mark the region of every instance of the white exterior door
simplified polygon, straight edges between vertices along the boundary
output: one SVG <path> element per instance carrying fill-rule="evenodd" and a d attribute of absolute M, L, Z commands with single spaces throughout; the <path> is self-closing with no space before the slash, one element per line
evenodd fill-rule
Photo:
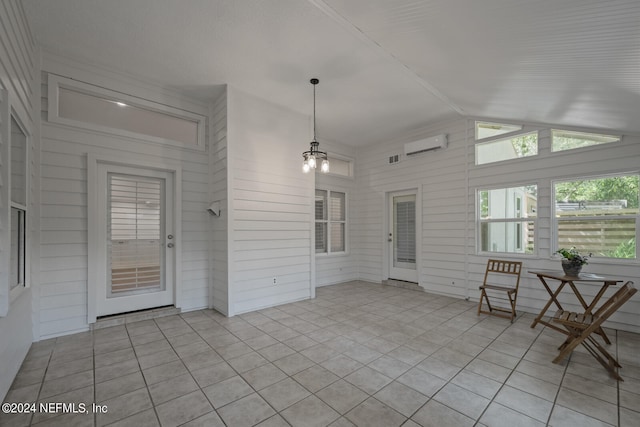
<path fill-rule="evenodd" d="M 389 279 L 401 280 L 418 283 L 418 278 L 416 262 L 417 255 L 416 202 L 416 191 L 404 191 L 406 192 L 389 193 L 389 211 L 388 240 L 389 246 L 388 251 L 390 259 L 389 262 Z"/>
<path fill-rule="evenodd" d="M 175 304 L 174 294 L 175 244 L 173 213 L 174 201 L 172 172 L 138 169 L 101 163 L 98 167 L 98 194 L 99 254 L 97 294 L 97 316 L 103 316 Z"/>

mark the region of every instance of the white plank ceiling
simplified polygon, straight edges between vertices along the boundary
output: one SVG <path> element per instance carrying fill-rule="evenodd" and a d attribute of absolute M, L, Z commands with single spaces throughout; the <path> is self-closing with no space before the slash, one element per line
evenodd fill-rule
<path fill-rule="evenodd" d="M 177 0 L 22 0 L 33 35 L 45 51 L 105 66 L 203 100 L 214 99 L 224 83 L 310 116 L 312 107 L 311 76 L 320 78 L 317 96 L 318 137 L 358 146 L 405 138 L 435 121 L 464 116 L 606 129 L 626 133 L 640 134 L 640 0 Z"/>

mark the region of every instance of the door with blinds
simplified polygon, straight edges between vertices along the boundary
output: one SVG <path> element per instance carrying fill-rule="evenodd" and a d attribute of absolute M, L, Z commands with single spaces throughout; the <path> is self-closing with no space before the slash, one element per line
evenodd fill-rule
<path fill-rule="evenodd" d="M 389 194 L 389 217 L 388 235 L 389 249 L 389 278 L 399 280 L 414 282 L 418 283 L 418 278 L 416 264 L 417 253 L 416 204 L 416 192 L 399 192 Z"/>
<path fill-rule="evenodd" d="M 173 224 L 173 175 L 168 172 L 130 168 L 105 164 L 99 166 L 99 193 L 102 199 L 98 205 L 102 253 L 99 278 L 97 315 L 102 316 L 170 305 L 174 305 L 174 292 L 173 273 L 175 266 Z"/>

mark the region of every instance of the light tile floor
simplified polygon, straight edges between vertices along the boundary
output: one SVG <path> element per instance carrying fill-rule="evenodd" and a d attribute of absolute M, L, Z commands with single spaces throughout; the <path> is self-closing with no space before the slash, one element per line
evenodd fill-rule
<path fill-rule="evenodd" d="M 66 413 L 53 405 L 53 413 L 0 415 L 1 426 L 263 426 L 439 426 L 640 426 L 640 335 L 608 330 L 614 342 L 610 349 L 621 360 L 624 382 L 617 383 L 588 353 L 577 349 L 562 365 L 550 363 L 564 337 L 540 326 L 530 329 L 531 315 L 520 315 L 513 324 L 497 317 L 477 316 L 475 303 L 387 286 L 354 282 L 317 289 L 317 298 L 229 318 L 207 309 L 34 343 L 5 400 L 11 402 L 62 403 L 85 406 L 89 414 Z M 107 409 L 105 413 L 93 413 L 93 404 Z"/>

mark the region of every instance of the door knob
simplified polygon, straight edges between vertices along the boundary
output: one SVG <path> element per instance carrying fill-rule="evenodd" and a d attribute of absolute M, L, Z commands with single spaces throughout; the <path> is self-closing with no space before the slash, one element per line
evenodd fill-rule
<path fill-rule="evenodd" d="M 168 243 L 167 246 L 169 248 L 173 248 L 174 246 L 174 244 L 172 243 Z"/>

